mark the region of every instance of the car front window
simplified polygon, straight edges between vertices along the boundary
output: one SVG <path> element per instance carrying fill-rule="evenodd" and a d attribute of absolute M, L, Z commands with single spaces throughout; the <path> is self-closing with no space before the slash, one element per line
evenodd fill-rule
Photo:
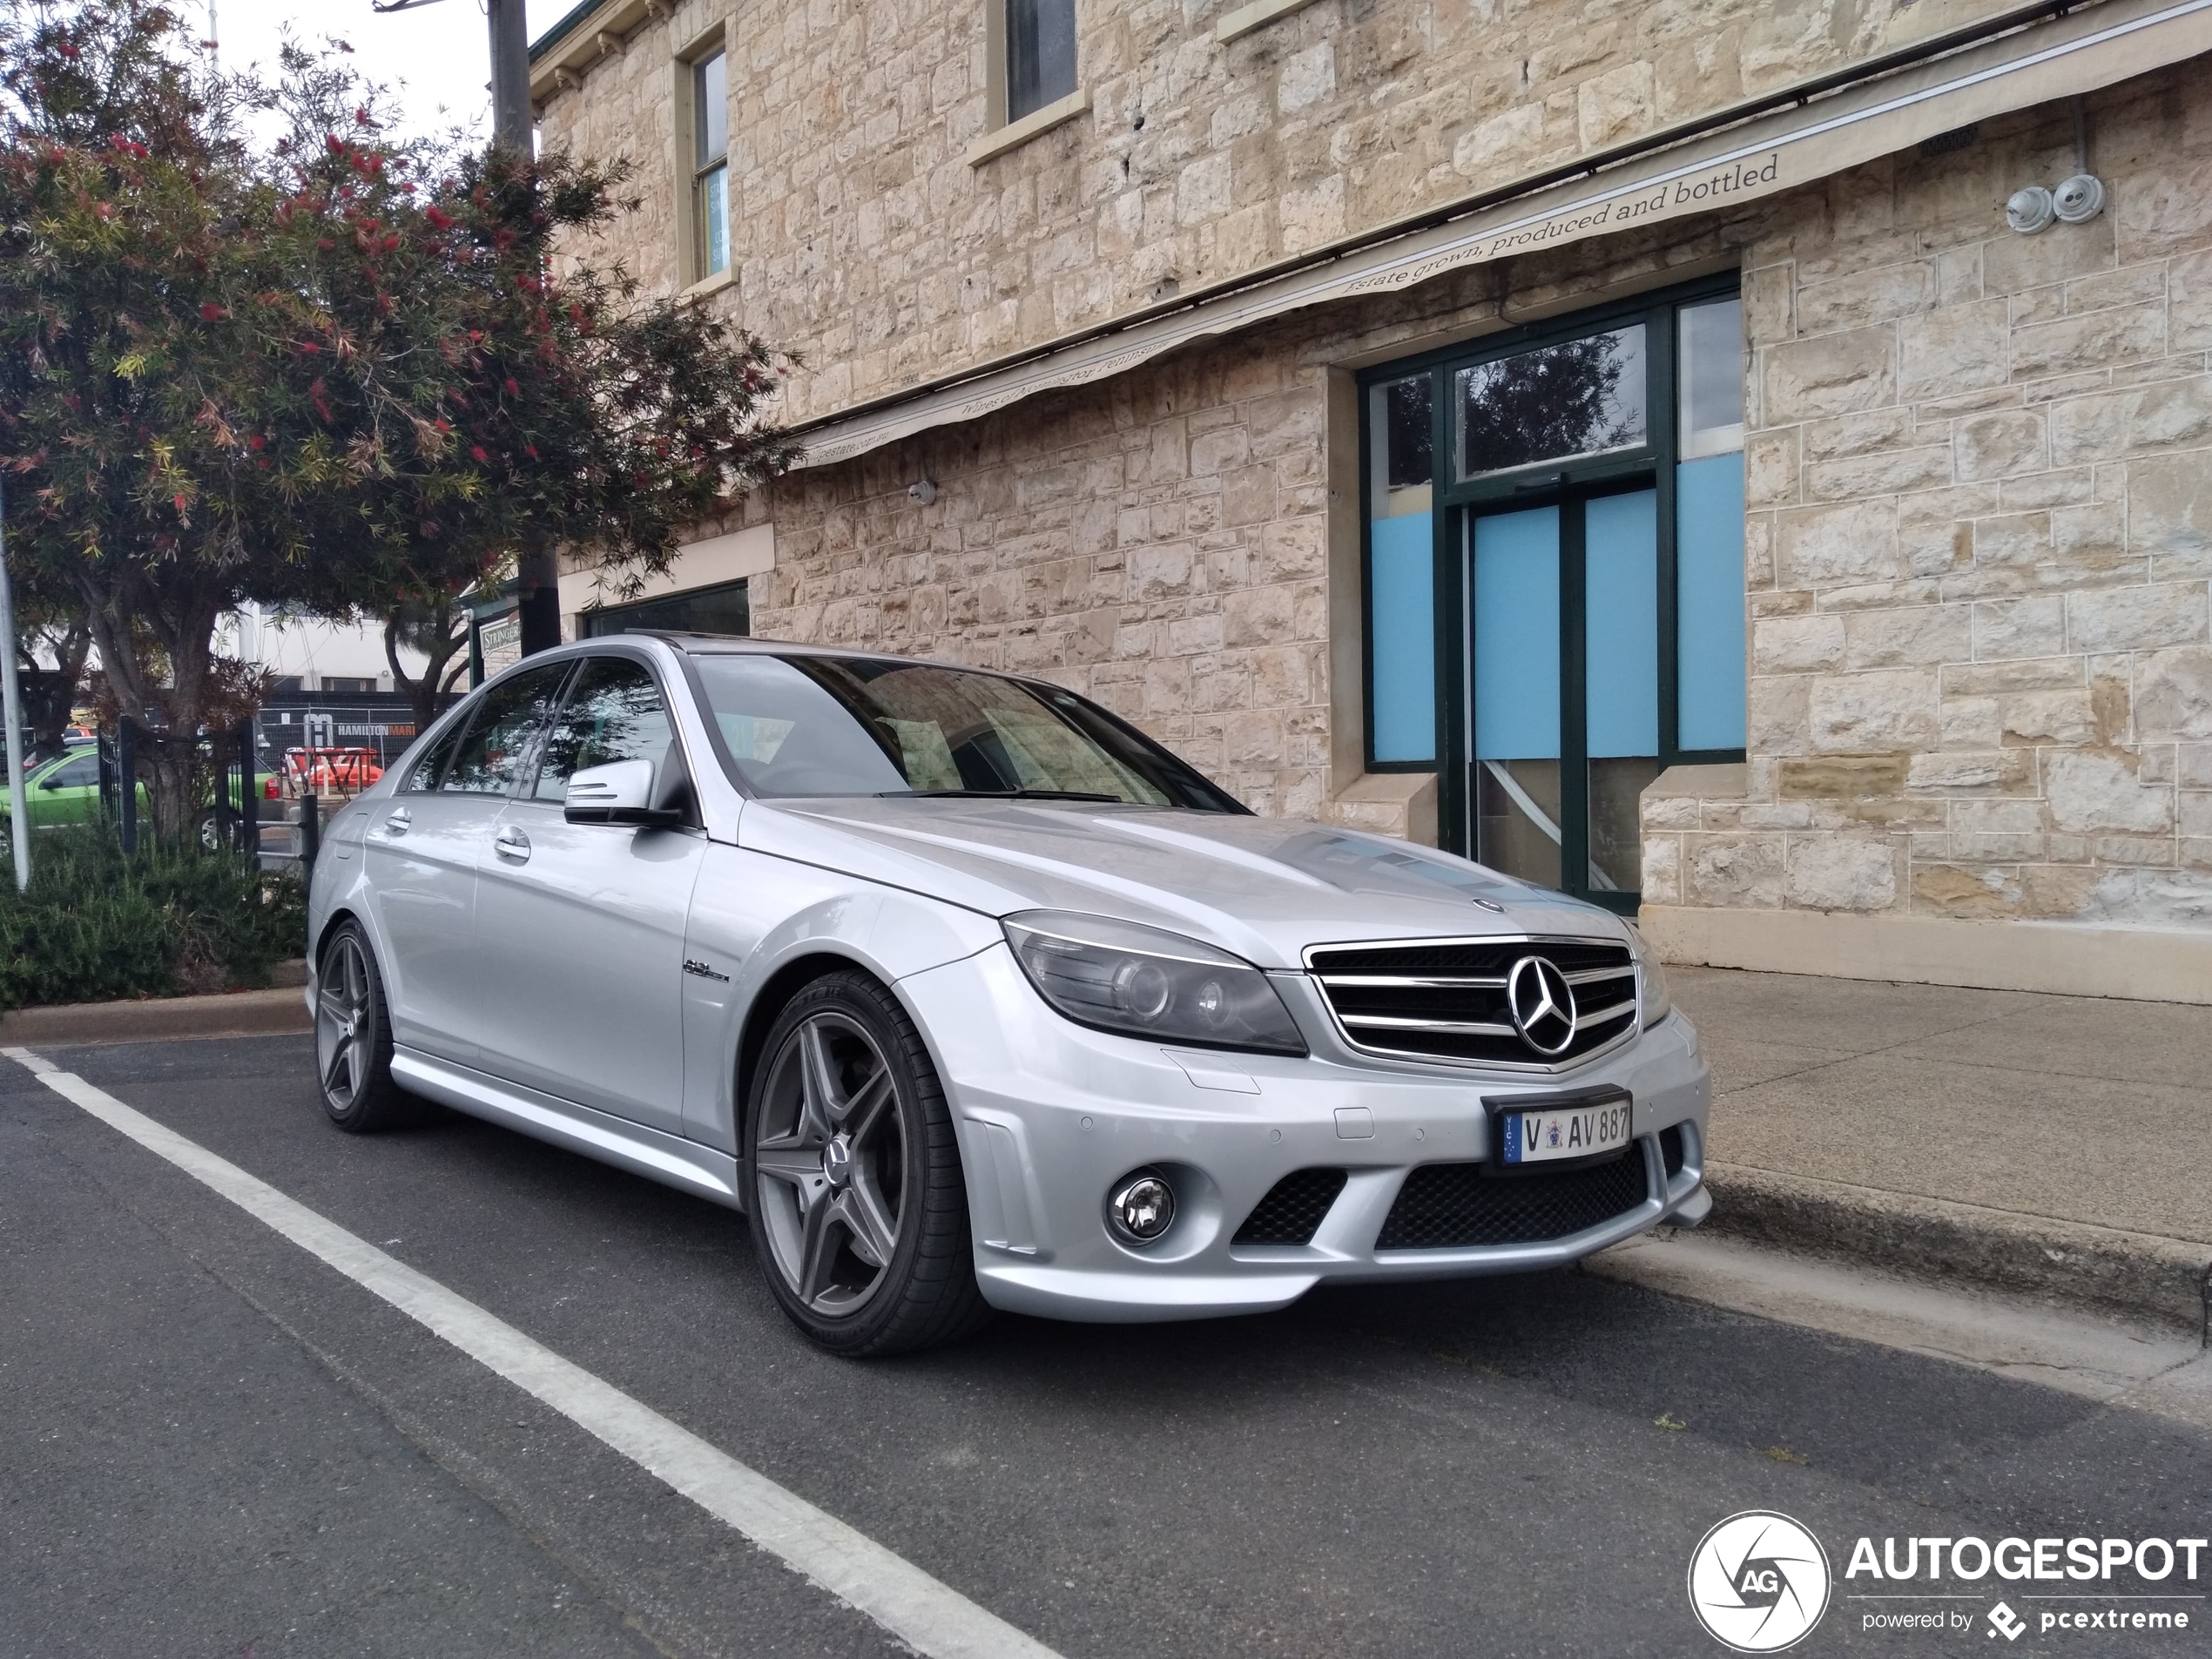
<path fill-rule="evenodd" d="M 666 709 L 652 677 L 641 664 L 621 658 L 602 658 L 588 661 L 548 733 L 534 792 L 539 799 L 561 800 L 573 772 L 620 760 L 645 759 L 654 766 L 657 789 L 676 738 Z"/>
<path fill-rule="evenodd" d="M 873 658 L 729 653 L 694 658 L 720 737 L 742 784 L 756 794 L 775 797 L 935 794 L 1087 799 L 1223 812 L 1244 810 L 1190 767 L 1073 693 L 993 675 L 934 665 Z"/>
<path fill-rule="evenodd" d="M 563 663 L 517 675 L 486 691 L 441 786 L 442 792 L 507 793 L 516 781 L 537 724 L 570 666 Z"/>

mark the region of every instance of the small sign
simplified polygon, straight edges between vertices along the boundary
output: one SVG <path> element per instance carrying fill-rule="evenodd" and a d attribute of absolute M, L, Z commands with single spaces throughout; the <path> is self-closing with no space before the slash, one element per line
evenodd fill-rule
<path fill-rule="evenodd" d="M 484 675 L 488 678 L 522 659 L 520 615 L 517 611 L 482 624 L 478 631 L 479 646 Z"/>

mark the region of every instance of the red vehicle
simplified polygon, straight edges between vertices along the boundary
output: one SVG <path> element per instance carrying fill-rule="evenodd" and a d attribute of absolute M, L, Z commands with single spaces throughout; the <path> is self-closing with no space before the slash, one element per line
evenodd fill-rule
<path fill-rule="evenodd" d="M 265 792 L 273 799 L 280 793 L 354 796 L 379 781 L 384 773 L 374 751 L 363 747 L 289 748 L 285 754 L 282 779 L 273 776 Z"/>

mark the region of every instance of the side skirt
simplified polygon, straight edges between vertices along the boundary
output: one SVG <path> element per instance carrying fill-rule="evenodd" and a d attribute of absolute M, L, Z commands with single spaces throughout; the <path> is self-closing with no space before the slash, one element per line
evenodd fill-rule
<path fill-rule="evenodd" d="M 614 1165 L 743 1212 L 745 1208 L 737 1160 L 725 1153 L 406 1049 L 395 1047 L 391 1075 L 403 1088 L 453 1109 Z"/>

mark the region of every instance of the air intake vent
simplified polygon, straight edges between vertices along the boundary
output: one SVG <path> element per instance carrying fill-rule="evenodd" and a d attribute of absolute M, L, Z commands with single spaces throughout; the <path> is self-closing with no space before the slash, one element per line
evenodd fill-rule
<path fill-rule="evenodd" d="M 1345 1170 L 1334 1168 L 1311 1168 L 1292 1172 L 1278 1182 L 1255 1207 L 1232 1239 L 1232 1245 L 1306 1245 L 1348 1181 Z"/>
<path fill-rule="evenodd" d="M 1642 1143 L 1633 1143 L 1625 1154 L 1606 1163 L 1566 1171 L 1515 1176 L 1487 1176 L 1479 1163 L 1419 1166 L 1409 1174 L 1375 1244 L 1378 1251 L 1453 1248 L 1551 1242 L 1599 1226 L 1642 1204 L 1649 1195 Z"/>
<path fill-rule="evenodd" d="M 1626 945 L 1585 940 L 1514 939 L 1332 946 L 1309 950 L 1306 958 L 1350 1044 L 1368 1051 L 1406 1057 L 1554 1069 L 1581 1062 L 1625 1041 L 1635 1030 L 1636 987 L 1633 958 Z M 1575 1005 L 1575 1028 L 1571 1040 L 1558 1053 L 1547 1055 L 1521 1037 L 1509 1004 L 1508 982 L 1518 963 L 1531 956 L 1549 962 L 1562 974 Z"/>

